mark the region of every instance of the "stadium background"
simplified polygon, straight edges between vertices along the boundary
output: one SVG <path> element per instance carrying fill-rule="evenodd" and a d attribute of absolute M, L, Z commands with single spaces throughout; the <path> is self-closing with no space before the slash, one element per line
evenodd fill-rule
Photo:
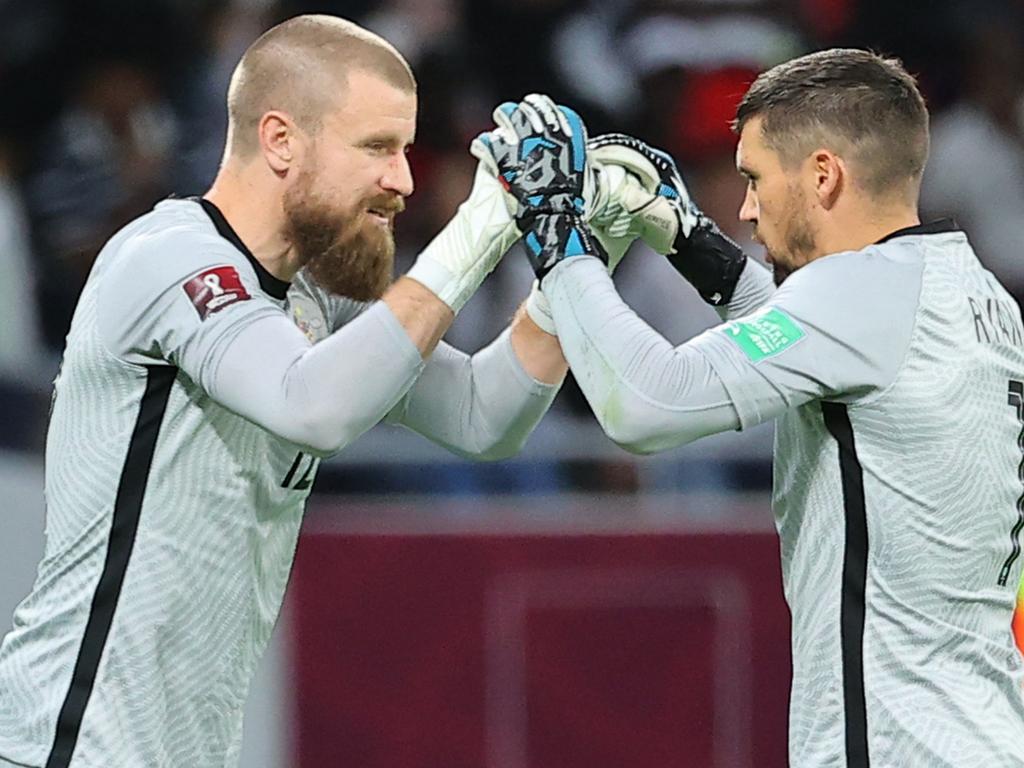
<path fill-rule="evenodd" d="M 602 436 L 570 382 L 520 458 L 494 466 L 465 463 L 401 430 L 378 427 L 322 468 L 312 498 L 285 612 L 250 698 L 243 766 L 422 766 L 513 768 L 548 766 L 781 766 L 785 764 L 788 631 L 769 507 L 771 428 L 713 438 L 656 457 L 632 458 Z M 742 194 L 727 122 L 736 99 L 757 70 L 802 52 L 832 45 L 866 46 L 900 56 L 919 78 L 933 112 L 933 157 L 923 193 L 927 215 L 952 214 L 965 226 L 981 256 L 1019 299 L 1024 295 L 1024 264 L 1019 232 L 1024 210 L 1024 2 L 899 2 L 895 0 L 521 0 L 408 0 L 305 3 L 289 0 L 0 0 L 0 524 L 0 632 L 32 580 L 43 542 L 42 449 L 50 386 L 74 301 L 97 248 L 117 227 L 168 194 L 201 194 L 216 171 L 225 126 L 224 93 L 231 69 L 245 46 L 268 24 L 299 12 L 324 11 L 354 18 L 389 38 L 410 59 L 420 83 L 420 129 L 411 158 L 418 187 L 397 227 L 402 270 L 468 191 L 473 164 L 465 149 L 496 103 L 540 89 L 579 108 L 592 132 L 629 131 L 674 152 L 703 208 L 757 255 L 735 214 Z M 616 279 L 631 305 L 672 340 L 680 341 L 716 319 L 660 259 L 638 245 Z M 512 253 L 459 318 L 447 338 L 466 350 L 492 339 L 528 290 L 529 269 Z M 1024 584 L 1015 631 L 1024 649 Z"/>

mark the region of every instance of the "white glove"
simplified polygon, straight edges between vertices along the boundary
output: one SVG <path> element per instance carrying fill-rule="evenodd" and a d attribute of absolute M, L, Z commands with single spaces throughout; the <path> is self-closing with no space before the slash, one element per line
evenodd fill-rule
<path fill-rule="evenodd" d="M 477 168 L 471 192 L 450 221 L 422 251 L 407 275 L 421 283 L 434 293 L 456 313 L 463 307 L 485 278 L 495 267 L 502 256 L 521 236 L 505 203 L 505 191 L 492 173 L 481 162 Z"/>
<path fill-rule="evenodd" d="M 744 269 L 747 257 L 739 246 L 723 233 L 714 221 L 702 213 L 691 197 L 673 158 L 667 153 L 626 134 L 609 134 L 595 137 L 588 142 L 588 159 L 603 165 L 620 165 L 639 180 L 645 194 L 638 194 L 629 184 L 616 197 L 633 219 L 628 231 L 637 233 L 653 249 L 665 255 L 672 266 L 695 287 L 705 301 L 716 307 L 728 304 Z"/>
<path fill-rule="evenodd" d="M 620 167 L 626 170 L 635 183 L 628 183 L 616 190 L 612 203 L 626 213 L 631 220 L 629 231 L 644 240 L 647 245 L 660 254 L 674 253 L 676 236 L 688 237 L 692 229 L 697 225 L 699 212 L 693 204 L 671 157 L 621 133 L 597 137 L 588 144 L 588 161 L 602 168 Z M 633 142 L 647 151 L 646 155 L 621 142 Z M 654 160 L 662 162 L 662 168 L 655 167 Z"/>
<path fill-rule="evenodd" d="M 635 239 L 641 236 L 644 229 L 635 222 L 637 211 L 646 208 L 656 199 L 629 170 L 618 164 L 606 164 L 588 159 L 593 168 L 595 179 L 595 198 L 587 203 L 589 217 L 585 217 L 592 231 L 608 254 L 608 270 L 611 275 Z"/>

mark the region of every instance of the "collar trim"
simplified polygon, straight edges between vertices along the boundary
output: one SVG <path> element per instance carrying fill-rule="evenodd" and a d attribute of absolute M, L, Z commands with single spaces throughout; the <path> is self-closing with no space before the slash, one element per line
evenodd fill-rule
<path fill-rule="evenodd" d="M 896 238 L 905 236 L 937 234 L 962 231 L 953 219 L 945 218 L 925 223 L 915 225 L 897 230 L 887 235 L 876 242 L 876 245 L 884 243 Z"/>
<path fill-rule="evenodd" d="M 266 293 L 276 299 L 282 300 L 286 298 L 290 283 L 277 278 L 268 271 L 255 257 L 228 222 L 218 207 L 208 199 L 192 196 L 191 200 L 198 202 L 209 217 L 220 235 L 246 256 L 256 272 L 261 289 Z"/>

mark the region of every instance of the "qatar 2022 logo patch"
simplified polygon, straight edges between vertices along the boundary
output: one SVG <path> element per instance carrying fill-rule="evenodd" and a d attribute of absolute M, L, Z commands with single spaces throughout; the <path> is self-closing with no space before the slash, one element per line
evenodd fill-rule
<path fill-rule="evenodd" d="M 234 303 L 250 299 L 250 295 L 245 288 L 236 269 L 228 264 L 208 269 L 185 282 L 182 286 L 202 320 L 206 319 L 210 315 Z"/>
<path fill-rule="evenodd" d="M 721 332 L 738 346 L 752 362 L 757 362 L 776 355 L 793 346 L 805 338 L 806 334 L 793 318 L 781 309 L 770 307 L 745 318 L 727 323 L 721 328 Z"/>

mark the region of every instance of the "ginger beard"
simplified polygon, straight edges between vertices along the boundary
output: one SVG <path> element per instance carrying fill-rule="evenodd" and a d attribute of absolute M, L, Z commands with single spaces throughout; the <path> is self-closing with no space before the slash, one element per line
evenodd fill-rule
<path fill-rule="evenodd" d="M 755 230 L 754 239 L 764 244 L 773 273 L 773 280 L 776 286 L 780 286 L 789 275 L 808 262 L 817 249 L 816 236 L 806 212 L 806 196 L 799 186 L 795 184 L 789 186 L 789 196 L 783 209 L 791 211 L 789 218 L 782 226 L 782 247 L 778 248 L 761 237 L 760 233 Z"/>
<path fill-rule="evenodd" d="M 371 301 L 380 298 L 393 281 L 395 245 L 391 225 L 382 226 L 367 211 L 374 210 L 391 218 L 404 209 L 404 201 L 399 195 L 383 194 L 364 199 L 347 211 L 329 203 L 313 190 L 314 175 L 308 169 L 301 171 L 295 183 L 285 194 L 283 202 L 285 218 L 285 236 L 294 248 L 306 271 L 318 285 L 331 293 L 361 301 Z"/>

